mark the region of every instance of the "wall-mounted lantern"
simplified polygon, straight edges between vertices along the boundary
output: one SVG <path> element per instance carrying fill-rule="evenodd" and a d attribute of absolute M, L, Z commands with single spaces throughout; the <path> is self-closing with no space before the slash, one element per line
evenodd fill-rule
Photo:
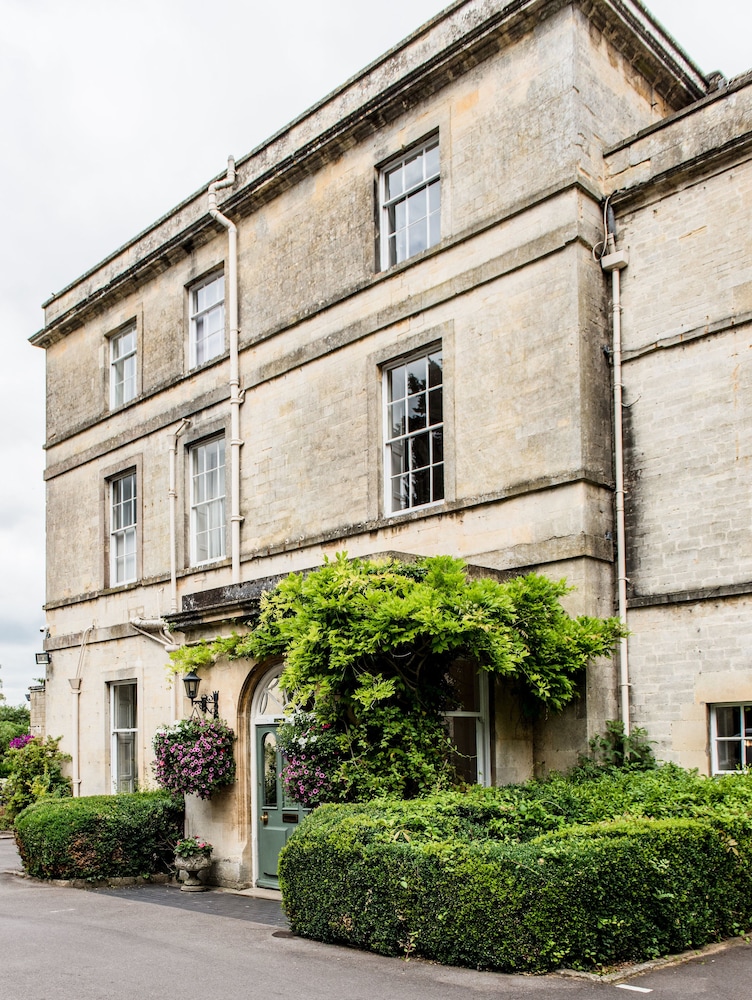
<path fill-rule="evenodd" d="M 193 670 L 183 678 L 186 696 L 191 702 L 191 704 L 194 708 L 198 707 L 202 713 L 206 714 L 211 707 L 214 719 L 218 718 L 218 692 L 214 691 L 212 696 L 202 695 L 199 699 L 198 692 L 201 681 Z"/>

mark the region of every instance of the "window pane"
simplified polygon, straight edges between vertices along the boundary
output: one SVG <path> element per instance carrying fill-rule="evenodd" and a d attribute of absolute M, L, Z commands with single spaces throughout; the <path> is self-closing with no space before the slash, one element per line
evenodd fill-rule
<path fill-rule="evenodd" d="M 426 375 L 427 363 L 425 358 L 418 358 L 408 364 L 406 368 L 407 374 L 407 381 L 408 391 L 410 394 L 422 392 L 426 389 Z"/>
<path fill-rule="evenodd" d="M 393 231 L 397 231 L 406 228 L 407 224 L 407 204 L 404 200 L 397 203 L 392 209 L 393 227 Z"/>
<path fill-rule="evenodd" d="M 440 211 L 440 183 L 437 181 L 428 186 L 428 211 L 432 214 L 438 214 Z"/>
<path fill-rule="evenodd" d="M 427 178 L 439 172 L 439 146 L 437 141 L 433 146 L 426 150 L 425 155 L 425 174 Z"/>
<path fill-rule="evenodd" d="M 427 222 L 424 218 L 409 227 L 408 234 L 409 255 L 413 256 L 425 250 L 428 246 Z"/>
<path fill-rule="evenodd" d="M 443 452 L 443 429 L 431 431 L 432 447 L 432 459 L 433 463 L 443 462 L 444 455 Z"/>
<path fill-rule="evenodd" d="M 391 459 L 391 476 L 398 476 L 408 471 L 407 460 L 407 454 L 404 441 L 397 441 L 392 444 L 390 449 Z"/>
<path fill-rule="evenodd" d="M 134 729 L 136 725 L 135 709 L 136 707 L 136 684 L 119 684 L 114 687 L 115 723 L 115 729 Z"/>
<path fill-rule="evenodd" d="M 416 506 L 429 503 L 431 499 L 430 490 L 430 469 L 424 469 L 412 474 L 412 504 Z"/>
<path fill-rule="evenodd" d="M 428 246 L 435 246 L 440 240 L 440 216 L 438 212 L 430 214 L 429 221 Z"/>
<path fill-rule="evenodd" d="M 266 685 L 261 695 L 259 703 L 259 716 L 272 715 L 282 715 L 288 702 L 287 696 L 281 689 L 279 685 L 279 673 L 270 679 Z"/>
<path fill-rule="evenodd" d="M 444 498 L 444 469 L 443 465 L 435 465 L 432 470 L 433 481 L 432 494 L 431 499 L 434 501 L 440 500 Z"/>
<path fill-rule="evenodd" d="M 433 425 L 441 423 L 443 419 L 442 388 L 432 390 L 429 394 L 429 424 Z"/>
<path fill-rule="evenodd" d="M 388 200 L 401 194 L 404 190 L 402 164 L 401 166 L 386 172 L 386 194 Z"/>
<path fill-rule="evenodd" d="M 416 223 L 424 219 L 427 214 L 427 194 L 425 189 L 422 189 L 408 197 L 407 201 L 409 222 L 411 227 Z"/>
<path fill-rule="evenodd" d="M 443 374 L 442 370 L 443 364 L 442 354 L 439 352 L 429 356 L 428 361 L 429 386 L 432 387 L 442 384 Z"/>
<path fill-rule="evenodd" d="M 405 403 L 401 401 L 390 405 L 389 410 L 389 433 L 391 438 L 397 437 L 405 433 L 406 426 L 405 417 Z"/>
<path fill-rule="evenodd" d="M 276 807 L 278 798 L 277 791 L 277 741 L 274 733 L 266 733 L 263 737 L 263 770 L 264 774 L 263 805 Z"/>
<path fill-rule="evenodd" d="M 413 156 L 406 160 L 404 165 L 405 175 L 405 190 L 411 188 L 423 181 L 424 177 L 423 166 L 423 151 Z"/>
<path fill-rule="evenodd" d="M 425 428 L 426 424 L 426 397 L 424 393 L 420 395 L 409 397 L 408 404 L 408 431 L 413 432 Z"/>
<path fill-rule="evenodd" d="M 719 769 L 723 771 L 730 771 L 738 769 L 742 767 L 741 756 L 741 741 L 733 741 L 719 741 L 717 745 L 718 749 L 718 761 Z"/>
<path fill-rule="evenodd" d="M 405 395 L 405 367 L 401 366 L 388 372 L 389 400 L 403 399 Z"/>
<path fill-rule="evenodd" d="M 476 784 L 478 779 L 477 740 L 477 720 L 473 717 L 454 717 L 450 716 L 446 720 L 449 738 L 456 748 L 456 753 L 452 755 L 452 762 L 459 778 L 470 784 Z"/>
<path fill-rule="evenodd" d="M 456 699 L 455 710 L 474 712 L 480 712 L 480 687 L 478 670 L 473 663 L 467 660 L 458 660 L 453 663 L 448 671 L 447 678 Z"/>
<path fill-rule="evenodd" d="M 741 712 L 738 706 L 717 707 L 716 712 L 717 735 L 722 738 L 733 737 L 741 737 Z"/>
<path fill-rule="evenodd" d="M 400 262 L 406 259 L 408 255 L 408 235 L 406 229 L 400 229 L 395 236 L 395 258 L 394 263 Z"/>
<path fill-rule="evenodd" d="M 409 480 L 409 475 L 392 478 L 392 510 L 400 510 L 407 509 L 410 505 Z"/>
<path fill-rule="evenodd" d="M 430 464 L 430 453 L 429 436 L 427 433 L 412 437 L 410 440 L 411 468 L 414 470 L 426 467 Z"/>

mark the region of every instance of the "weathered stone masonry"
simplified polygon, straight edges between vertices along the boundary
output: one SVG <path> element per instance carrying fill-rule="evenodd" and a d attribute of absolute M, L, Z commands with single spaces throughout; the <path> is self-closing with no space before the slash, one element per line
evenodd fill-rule
<path fill-rule="evenodd" d="M 46 683 L 46 726 L 76 758 L 78 793 L 110 792 L 121 748 L 133 738 L 138 782 L 149 784 L 152 733 L 190 708 L 165 675 L 165 639 L 155 626 L 138 631 L 133 621 L 170 621 L 180 642 L 239 627 L 252 615 L 261 589 L 288 572 L 315 567 L 336 553 L 458 554 L 483 573 L 538 570 L 574 583 L 571 610 L 603 615 L 614 611 L 614 540 L 609 285 L 596 259 L 606 196 L 616 211 L 618 245 L 629 253 L 622 281 L 632 724 L 647 726 L 662 755 L 709 771 L 712 706 L 751 700 L 750 639 L 749 327 L 752 311 L 749 209 L 752 80 L 743 78 L 715 89 L 631 0 L 462 0 L 237 163 L 236 182 L 220 192 L 220 210 L 238 229 L 240 581 L 233 581 L 228 523 L 223 557 L 192 565 L 192 448 L 224 438 L 227 464 L 226 516 L 231 479 L 230 364 L 226 290 L 224 350 L 200 365 L 191 356 L 193 289 L 229 268 L 227 232 L 209 216 L 206 190 L 198 192 L 45 304 L 45 327 L 31 341 L 47 351 L 47 612 L 52 660 Z M 211 803 L 190 803 L 189 825 L 216 844 L 216 880 L 246 886 L 258 878 L 259 814 L 253 736 L 264 664 L 220 662 L 206 673 L 205 686 L 221 691 L 221 713 L 237 730 L 238 783 Z M 490 759 L 481 780 L 505 782 L 569 764 L 617 710 L 616 665 L 605 661 L 590 668 L 579 703 L 561 717 L 530 727 L 502 685 L 489 692 L 477 725 Z M 385 467 L 385 369 L 442 350 L 443 498 L 390 513 Z M 387 216 L 379 207 L 383 167 L 438 136 L 441 228 L 436 242 L 390 267 L 380 263 Z M 127 474 L 137 486 L 131 535 L 136 579 L 118 584 L 112 576 L 112 483 Z M 111 337 L 135 329 L 135 395 L 123 406 L 111 407 Z M 175 546 L 177 614 L 171 609 L 170 448 L 175 447 Z M 112 720 L 122 695 L 125 737 Z"/>

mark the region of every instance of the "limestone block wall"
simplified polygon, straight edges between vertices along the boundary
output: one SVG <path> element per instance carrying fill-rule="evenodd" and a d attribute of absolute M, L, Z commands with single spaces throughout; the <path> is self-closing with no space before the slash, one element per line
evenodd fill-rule
<path fill-rule="evenodd" d="M 709 771 L 709 705 L 750 699 L 749 649 L 752 638 L 748 604 L 752 586 L 750 499 L 752 492 L 752 417 L 749 401 L 752 382 L 752 244 L 748 235 L 752 169 L 747 150 L 752 132 L 752 87 L 747 77 L 607 154 L 614 186 L 625 186 L 615 195 L 620 245 L 628 250 L 630 264 L 622 274 L 625 415 L 631 695 L 634 723 L 646 727 L 661 757 Z"/>
<path fill-rule="evenodd" d="M 634 718 L 636 723 L 647 728 L 650 738 L 658 741 L 654 751 L 659 759 L 675 761 L 686 767 L 696 767 L 703 773 L 709 773 L 709 706 L 719 703 L 752 701 L 752 672 L 749 666 L 751 603 L 749 595 L 723 599 L 634 609 L 630 614 L 630 661 Z"/>
<path fill-rule="evenodd" d="M 45 688 L 45 684 L 36 684 L 29 687 L 30 697 L 30 731 L 33 735 L 43 739 L 47 736 L 46 719 L 46 711 Z"/>
<path fill-rule="evenodd" d="M 134 682 L 137 686 L 137 777 L 139 788 L 156 787 L 151 764 L 153 757 L 151 743 L 155 730 L 175 720 L 175 693 L 165 669 L 167 657 L 158 646 L 143 636 L 114 639 L 106 634 L 102 641 L 95 631 L 88 638 L 82 655 L 82 635 L 77 644 L 53 648 L 45 688 L 47 735 L 62 737 L 61 749 L 72 754 L 76 744 L 74 699 L 78 698 L 80 791 L 82 795 L 108 794 L 113 792 L 110 769 L 111 739 L 110 685 L 119 682 Z M 69 679 L 79 679 L 79 695 L 75 694 Z M 181 713 L 186 709 L 181 697 L 179 704 Z"/>
<path fill-rule="evenodd" d="M 630 555 L 628 570 L 632 595 L 636 597 L 743 583 L 752 580 L 752 524 L 749 518 L 752 486 L 752 416 L 750 394 L 752 387 L 752 327 L 747 324 L 634 360 L 628 365 L 629 407 L 629 521 Z"/>

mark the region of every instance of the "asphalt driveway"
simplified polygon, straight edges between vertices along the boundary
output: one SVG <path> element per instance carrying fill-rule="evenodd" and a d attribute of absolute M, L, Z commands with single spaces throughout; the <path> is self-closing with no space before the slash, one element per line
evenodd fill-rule
<path fill-rule="evenodd" d="M 50 885 L 8 874 L 21 868 L 13 841 L 0 838 L 0 1000 L 142 1000 L 180 996 L 182 1000 L 235 1000 L 259 997 L 320 1000 L 472 1000 L 491 997 L 501 1000 L 576 1000 L 643 994 L 666 1000 L 703 997 L 743 999 L 751 995 L 752 946 L 740 941 L 679 965 L 642 971 L 625 970 L 619 983 L 567 978 L 559 974 L 537 977 L 496 974 L 383 957 L 296 938 L 290 935 L 279 902 L 226 892 L 182 893 L 175 887 L 159 886 L 88 891 Z"/>

